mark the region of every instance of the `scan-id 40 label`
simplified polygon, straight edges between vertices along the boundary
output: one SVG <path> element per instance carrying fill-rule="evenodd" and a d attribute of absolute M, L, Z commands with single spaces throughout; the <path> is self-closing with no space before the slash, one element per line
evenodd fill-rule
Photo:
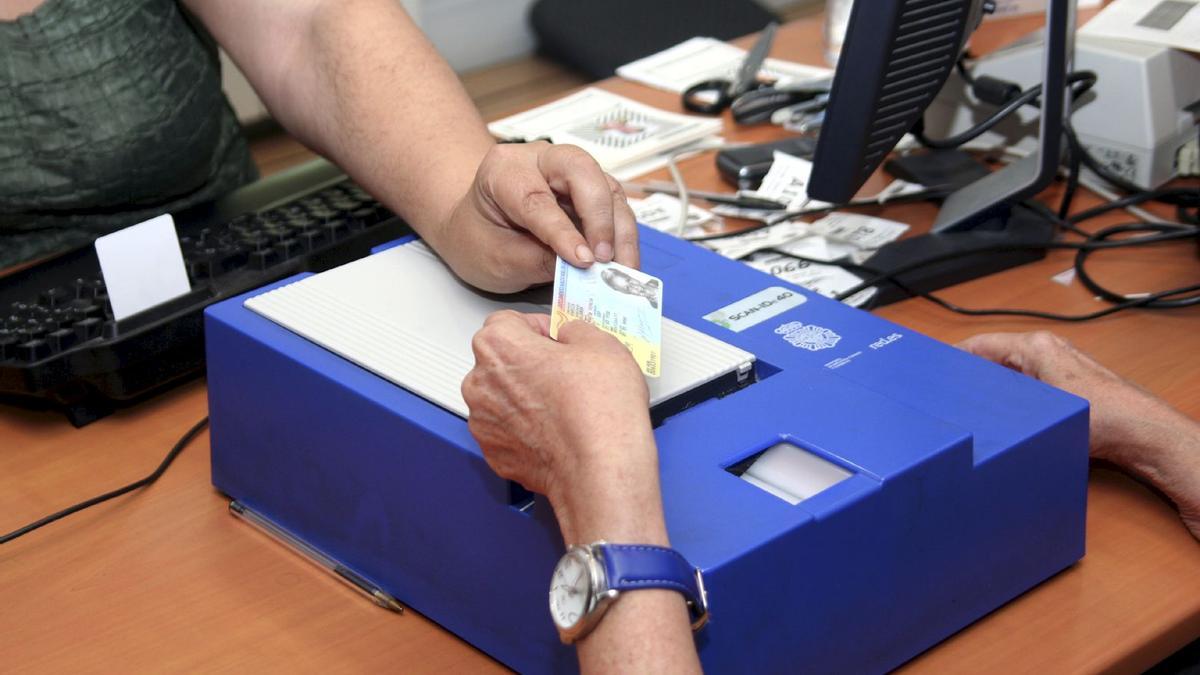
<path fill-rule="evenodd" d="M 806 302 L 806 297 L 797 291 L 781 287 L 770 287 L 704 316 L 704 319 L 736 332 L 741 332 Z"/>

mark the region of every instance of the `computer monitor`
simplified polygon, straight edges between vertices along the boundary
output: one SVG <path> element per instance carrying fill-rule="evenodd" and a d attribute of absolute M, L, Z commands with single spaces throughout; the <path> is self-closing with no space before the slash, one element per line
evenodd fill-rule
<path fill-rule="evenodd" d="M 808 196 L 835 204 L 848 203 L 905 134 L 912 128 L 948 80 L 969 36 L 977 28 L 984 14 L 995 8 L 993 0 L 859 0 L 854 3 L 815 154 Z M 1052 181 L 1060 161 L 1060 140 L 1066 103 L 1066 75 L 1075 0 L 1048 0 L 1045 74 L 1041 99 L 1041 150 L 956 192 L 945 201 L 932 230 L 939 232 L 968 229 L 991 217 L 1002 207 L 1038 193 Z"/>

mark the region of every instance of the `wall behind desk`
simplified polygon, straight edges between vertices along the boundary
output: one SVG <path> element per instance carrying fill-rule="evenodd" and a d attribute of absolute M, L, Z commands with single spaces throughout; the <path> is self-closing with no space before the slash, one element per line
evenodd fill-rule
<path fill-rule="evenodd" d="M 535 40 L 526 20 L 527 11 L 535 0 L 399 0 L 456 72 L 462 73 L 525 57 L 535 51 Z M 226 55 L 222 53 L 224 87 L 243 125 L 268 118 L 266 109 L 242 74 Z M 773 11 L 820 3 L 824 0 L 756 0 Z"/>

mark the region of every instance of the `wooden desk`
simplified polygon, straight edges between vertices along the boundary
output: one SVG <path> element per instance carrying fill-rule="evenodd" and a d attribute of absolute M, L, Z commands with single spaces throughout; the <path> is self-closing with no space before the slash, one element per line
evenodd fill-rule
<path fill-rule="evenodd" d="M 204 433 L 159 482 L 148 489 L 86 511 L 5 546 L 0 551 L 0 664 L 17 672 L 266 672 L 501 671 L 499 665 L 414 612 L 399 616 L 386 612 L 228 515 L 226 502 L 209 484 L 208 437 Z M 1085 559 L 910 663 L 905 670 L 921 672 L 1134 672 L 1150 666 L 1200 634 L 1200 549 L 1162 498 L 1119 474 L 1096 468 L 1089 489 L 1088 553 Z M 150 472 L 183 431 L 206 414 L 205 385 L 198 381 L 77 431 L 58 414 L 0 409 L 0 530 L 7 530 Z M 973 319 L 951 314 L 922 301 L 908 301 L 879 311 L 885 317 L 949 342 L 983 331 L 1053 328 L 1124 375 L 1143 384 L 1192 416 L 1200 415 L 1200 308 L 1171 313 L 1130 312 L 1075 326 L 1018 319 Z M 1043 261 L 946 291 L 952 301 L 974 306 L 1020 306 L 1084 312 L 1100 306 L 1082 287 L 1053 284 L 1049 277 L 1069 267 L 1069 254 L 1055 253 Z M 1097 272 L 1131 290 L 1181 284 L 1198 276 L 1194 247 L 1167 247 L 1097 260 Z M 818 19 L 787 25 L 772 55 L 817 64 L 820 47 Z M 677 97 L 626 82 L 608 81 L 605 88 L 677 111 Z M 1031 28 L 1029 20 L 991 24 L 976 40 L 977 50 L 1003 42 Z M 709 156 L 685 163 L 687 179 L 698 188 L 720 188 Z M 887 216 L 927 228 L 935 212 L 931 206 L 889 207 Z M 730 138 L 762 141 L 776 134 L 772 129 L 731 130 Z M 1116 215 L 1090 224 L 1096 226 L 1124 219 Z M 1098 201 L 1084 195 L 1080 208 Z"/>

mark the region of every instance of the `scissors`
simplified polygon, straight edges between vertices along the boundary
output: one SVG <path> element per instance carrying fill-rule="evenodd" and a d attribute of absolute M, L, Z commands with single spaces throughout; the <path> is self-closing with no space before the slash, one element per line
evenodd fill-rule
<path fill-rule="evenodd" d="M 690 111 L 703 114 L 716 115 L 730 107 L 737 98 L 750 91 L 764 86 L 758 79 L 758 74 L 773 43 L 778 24 L 772 21 L 766 27 L 739 67 L 733 80 L 718 79 L 702 81 L 687 88 L 682 97 L 683 106 Z"/>

